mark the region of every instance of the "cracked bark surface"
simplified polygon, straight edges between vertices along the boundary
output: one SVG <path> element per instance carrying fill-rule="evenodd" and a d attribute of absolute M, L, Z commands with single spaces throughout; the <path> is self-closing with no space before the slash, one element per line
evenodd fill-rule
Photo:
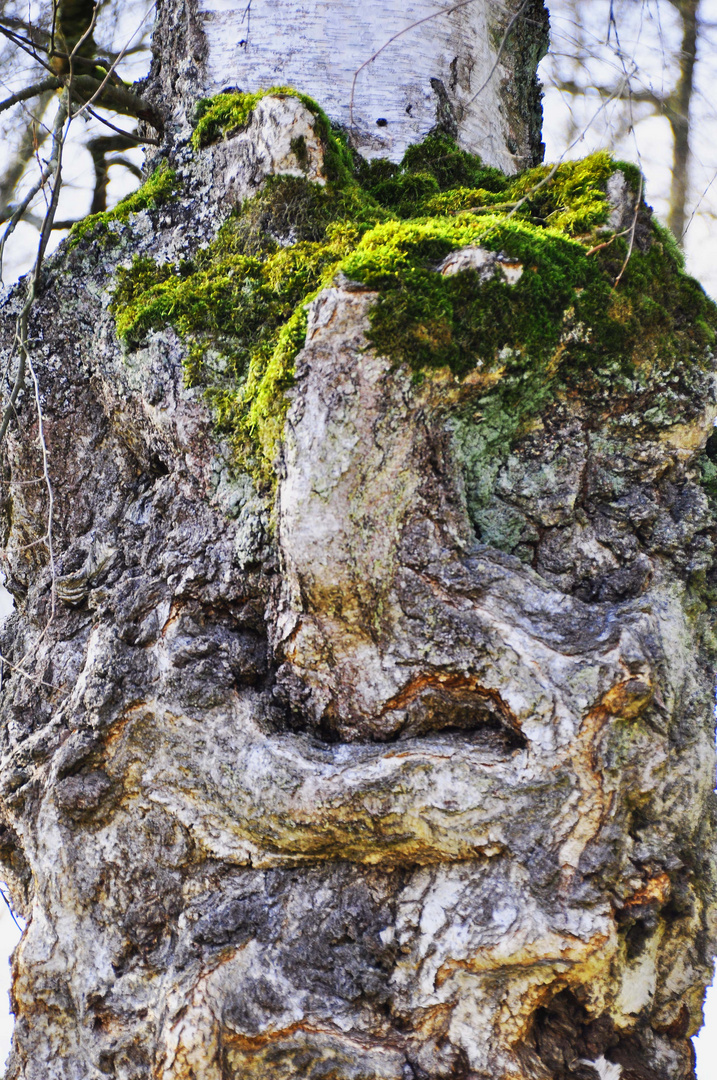
<path fill-rule="evenodd" d="M 118 247 L 84 244 L 52 260 L 33 318 L 55 504 L 56 614 L 49 623 L 52 585 L 33 403 L 26 392 L 3 457 L 3 563 L 18 611 L 2 628 L 3 678 L 0 780 L 3 872 L 28 926 L 14 957 L 15 1041 L 7 1075 L 15 1080 L 275 1078 L 279 1080 L 594 1080 L 614 1068 L 627 1080 L 687 1080 L 715 946 L 713 650 L 693 577 L 711 575 L 716 523 L 697 473 L 717 412 L 713 372 L 684 372 L 673 392 L 682 421 L 658 430 L 646 416 L 656 390 L 649 384 L 620 409 L 591 392 L 552 401 L 495 466 L 488 506 L 475 511 L 476 467 L 459 417 L 489 376 L 435 371 L 421 381 L 369 348 L 366 336 L 374 293 L 339 278 L 313 302 L 284 431 L 275 501 L 233 466 L 200 393 L 183 385 L 184 344 L 171 328 L 151 334 L 142 348 L 121 348 L 108 307 L 117 267 L 140 255 L 175 261 L 210 240 L 232 207 L 275 173 L 301 171 L 290 144 L 304 130 L 314 178 L 323 176 L 313 117 L 297 99 L 265 98 L 244 132 L 193 155 L 178 140 L 171 153 L 184 183 L 180 200 L 133 216 Z M 452 272 L 484 263 L 476 248 L 452 256 Z M 4 307 L 3 332 L 9 350 L 16 296 Z M 157 37 L 160 55 L 170 11 L 165 4 Z M 502 549 L 506 530 L 517 537 L 514 555 Z M 198 81 L 207 58 L 194 41 Z"/>

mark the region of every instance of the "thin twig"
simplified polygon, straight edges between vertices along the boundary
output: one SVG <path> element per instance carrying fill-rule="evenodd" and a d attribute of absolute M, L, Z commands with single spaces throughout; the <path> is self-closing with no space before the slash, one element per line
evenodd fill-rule
<path fill-rule="evenodd" d="M 157 146 L 161 146 L 161 140 L 145 137 L 129 133 L 118 127 L 105 118 L 101 116 L 93 109 L 88 107 L 88 111 L 93 118 L 108 128 L 121 135 L 126 135 L 136 141 L 137 144 L 145 145 L 144 144 Z"/>
<path fill-rule="evenodd" d="M 631 230 L 626 229 L 614 234 L 606 241 L 590 248 L 585 254 L 588 257 L 611 245 L 617 238 L 625 235 Z"/>
<path fill-rule="evenodd" d="M 38 439 L 41 449 L 43 465 L 43 474 L 48 494 L 48 513 L 47 540 L 51 579 L 51 601 L 50 622 L 54 618 L 56 602 L 56 571 L 53 541 L 54 495 L 49 473 L 49 458 L 44 431 L 44 423 L 38 379 L 29 353 L 27 362 L 33 382 L 38 421 Z"/>
<path fill-rule="evenodd" d="M 44 186 L 52 174 L 52 170 L 49 163 L 42 172 L 39 179 L 30 189 L 21 203 L 15 209 L 9 219 L 9 222 L 0 241 L 0 281 L 2 278 L 2 265 L 5 246 L 10 236 L 14 231 L 17 225 L 23 218 L 30 204 L 38 193 Z"/>
<path fill-rule="evenodd" d="M 7 480 L 0 478 L 0 485 L 15 486 L 26 486 L 44 482 L 44 477 L 41 476 L 33 479 L 20 481 L 11 479 Z"/>
<path fill-rule="evenodd" d="M 354 126 L 353 118 L 354 110 L 355 88 L 358 77 L 362 70 L 369 65 L 387 48 L 396 40 L 413 29 L 435 18 L 452 13 L 474 2 L 474 0 L 462 0 L 452 6 L 438 11 L 413 22 L 399 31 L 390 38 L 370 57 L 356 69 L 353 76 L 350 99 L 350 107 L 349 111 L 350 127 Z"/>
<path fill-rule="evenodd" d="M 679 237 L 679 242 L 683 243 L 688 232 L 700 208 L 711 188 L 717 179 L 717 171 L 716 171 L 702 192 L 694 208 L 680 239 Z"/>
<path fill-rule="evenodd" d="M 4 666 L 5 665 L 25 678 L 33 683 L 43 685 L 53 690 L 58 688 L 44 680 L 30 675 L 21 667 L 10 663 L 0 652 L 0 660 Z"/>

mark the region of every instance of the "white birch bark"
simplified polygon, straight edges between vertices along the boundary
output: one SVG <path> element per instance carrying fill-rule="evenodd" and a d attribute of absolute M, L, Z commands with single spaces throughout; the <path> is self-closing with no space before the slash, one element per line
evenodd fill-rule
<path fill-rule="evenodd" d="M 356 145 L 366 157 L 386 156 L 397 162 L 410 144 L 421 140 L 441 119 L 454 127 L 460 144 L 510 174 L 531 163 L 539 150 L 536 125 L 537 91 L 533 86 L 536 57 L 544 49 L 545 27 L 542 3 L 494 0 L 470 0 L 461 7 L 447 0 L 260 0 L 239 4 L 232 0 L 195 0 L 191 13 L 193 60 L 184 63 L 196 67 L 191 83 L 192 93 L 210 96 L 229 86 L 248 91 L 286 84 L 315 98 L 333 120 L 350 130 Z M 177 38 L 171 27 L 181 20 L 179 3 L 175 0 L 161 9 L 157 49 L 165 69 L 177 70 Z M 519 104 L 526 96 L 531 98 L 530 116 Z"/>

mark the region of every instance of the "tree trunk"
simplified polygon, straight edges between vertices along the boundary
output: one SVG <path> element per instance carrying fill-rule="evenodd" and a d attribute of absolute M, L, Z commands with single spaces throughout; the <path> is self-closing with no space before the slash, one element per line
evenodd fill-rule
<path fill-rule="evenodd" d="M 133 201 L 77 230 L 48 265 L 28 330 L 38 388 L 24 391 L 3 452 L 2 519 L 6 577 L 18 610 L 2 628 L 2 870 L 28 927 L 14 956 L 12 1080 L 186 1080 L 568 1080 L 688 1080 L 714 944 L 713 554 L 715 539 L 715 311 L 637 201 L 638 178 L 601 157 L 509 181 L 464 151 L 513 171 L 539 156 L 535 70 L 544 35 L 541 4 L 468 5 L 402 36 L 358 77 L 353 124 L 347 112 L 353 70 L 403 26 L 437 10 L 432 3 L 365 5 L 310 2 L 206 8 L 167 0 L 160 8 L 149 93 L 167 118 L 166 158 Z M 367 156 L 409 154 L 402 165 L 360 163 L 312 103 L 287 92 L 194 102 L 238 82 L 244 91 L 290 82 L 319 101 Z M 12 367 L 14 318 L 24 300 L 19 289 L 4 304 L 3 347 Z"/>
<path fill-rule="evenodd" d="M 219 0 L 166 0 L 160 7 L 155 34 L 155 59 L 151 83 L 179 131 L 191 117 L 197 100 L 228 87 L 251 90 L 281 85 L 299 87 L 319 101 L 332 119 L 351 130 L 354 142 L 367 157 L 384 156 L 398 162 L 409 144 L 419 141 L 439 122 L 451 126 L 460 143 L 490 163 L 510 173 L 540 160 L 541 99 L 534 72 L 547 46 L 547 20 L 542 0 L 513 0 L 505 5 L 483 0 L 443 5 L 431 0 L 370 0 L 358 6 L 353 0 L 256 0 L 245 3 L 224 3 Z"/>
<path fill-rule="evenodd" d="M 681 0 L 676 5 L 682 19 L 683 28 L 679 67 L 679 77 L 674 93 L 670 98 L 669 117 L 674 139 L 668 226 L 681 244 L 687 223 L 687 201 L 689 192 L 690 136 L 690 112 L 694 90 L 694 81 L 697 56 L 699 0 Z"/>

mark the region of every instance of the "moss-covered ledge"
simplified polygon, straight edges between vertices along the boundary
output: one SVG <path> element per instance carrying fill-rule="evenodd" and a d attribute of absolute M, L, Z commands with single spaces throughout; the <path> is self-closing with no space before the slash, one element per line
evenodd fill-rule
<path fill-rule="evenodd" d="M 636 209 L 641 186 L 637 170 L 601 152 L 580 161 L 536 168 L 508 178 L 439 133 L 410 148 L 401 164 L 353 158 L 342 135 L 331 129 L 318 106 L 299 94 L 317 118 L 321 137 L 334 165 L 324 186 L 293 176 L 274 176 L 225 223 L 212 244 L 181 264 L 159 264 L 143 256 L 118 272 L 112 303 L 118 335 L 132 349 L 151 331 L 171 324 L 186 341 L 185 377 L 189 385 L 203 388 L 221 431 L 233 441 L 238 456 L 262 484 L 271 484 L 295 357 L 304 342 L 307 304 L 340 273 L 377 291 L 379 298 L 371 313 L 370 340 L 376 348 L 423 379 L 430 370 L 448 367 L 459 380 L 478 367 L 498 377 L 477 405 L 490 453 L 505 452 L 520 429 L 551 395 L 577 395 L 617 417 L 640 399 L 642 421 L 659 427 L 681 422 L 681 395 L 674 393 L 674 381 L 710 364 L 717 311 L 698 283 L 685 274 L 678 248 L 643 203 Z M 199 105 L 194 151 L 248 123 L 253 109 L 266 93 L 296 93 L 280 88 L 255 94 L 224 94 Z M 478 246 L 521 268 L 520 279 L 509 283 L 497 262 L 489 275 L 474 269 L 444 275 L 436 270 L 449 253 Z M 610 178 L 621 171 L 622 218 L 607 195 Z"/>
<path fill-rule="evenodd" d="M 116 206 L 110 210 L 90 215 L 72 226 L 67 247 L 70 251 L 86 239 L 102 237 L 107 242 L 113 235 L 112 224 L 126 225 L 131 215 L 142 211 L 155 209 L 175 198 L 179 193 L 180 185 L 176 172 L 166 161 L 161 161 L 140 187 L 118 202 Z"/>

